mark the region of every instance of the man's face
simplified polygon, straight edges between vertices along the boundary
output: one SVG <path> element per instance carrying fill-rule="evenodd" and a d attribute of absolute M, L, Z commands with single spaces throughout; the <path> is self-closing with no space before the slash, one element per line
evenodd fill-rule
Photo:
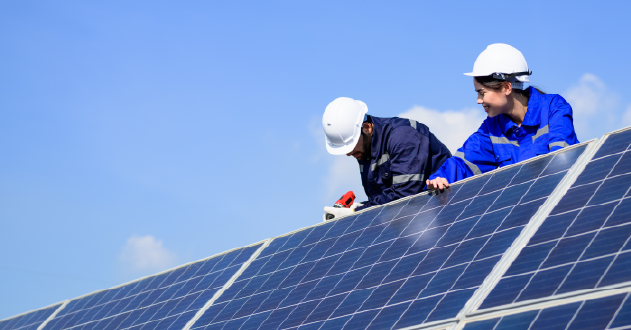
<path fill-rule="evenodd" d="M 367 134 L 363 129 L 362 133 L 359 138 L 357 144 L 353 150 L 346 155 L 348 156 L 352 156 L 359 160 L 365 160 L 370 159 L 371 155 L 371 134 Z"/>

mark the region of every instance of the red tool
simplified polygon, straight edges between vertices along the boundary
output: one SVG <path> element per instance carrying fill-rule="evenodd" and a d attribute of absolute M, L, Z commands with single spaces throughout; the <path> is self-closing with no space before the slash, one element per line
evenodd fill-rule
<path fill-rule="evenodd" d="M 342 208 L 342 207 L 346 208 L 350 208 L 352 205 L 356 197 L 353 192 L 354 191 L 348 191 L 347 193 L 342 196 L 339 200 L 335 202 L 334 207 Z"/>
<path fill-rule="evenodd" d="M 350 208 L 352 205 L 356 197 L 352 191 L 350 191 L 345 194 L 337 201 L 335 203 L 332 207 L 341 208 Z M 325 218 L 327 221 L 333 219 L 335 216 L 332 214 L 327 213 L 326 215 L 325 213 Z"/>

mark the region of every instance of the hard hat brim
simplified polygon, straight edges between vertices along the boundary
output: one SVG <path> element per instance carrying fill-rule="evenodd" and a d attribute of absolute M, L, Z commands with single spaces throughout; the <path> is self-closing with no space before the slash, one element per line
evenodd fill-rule
<path fill-rule="evenodd" d="M 361 135 L 361 130 L 359 130 L 359 134 L 353 137 L 352 142 L 342 146 L 338 146 L 331 144 L 329 140 L 325 137 L 325 141 L 327 150 L 330 154 L 335 155 L 345 155 L 352 151 L 355 147 L 356 146 L 359 139 L 359 135 L 360 133 Z"/>

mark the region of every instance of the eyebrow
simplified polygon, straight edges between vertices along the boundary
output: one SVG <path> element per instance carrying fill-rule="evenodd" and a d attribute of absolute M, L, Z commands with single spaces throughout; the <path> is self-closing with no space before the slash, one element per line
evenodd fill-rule
<path fill-rule="evenodd" d="M 479 93 L 484 90 L 482 89 L 484 88 L 479 88 L 481 89 L 474 90 Z"/>

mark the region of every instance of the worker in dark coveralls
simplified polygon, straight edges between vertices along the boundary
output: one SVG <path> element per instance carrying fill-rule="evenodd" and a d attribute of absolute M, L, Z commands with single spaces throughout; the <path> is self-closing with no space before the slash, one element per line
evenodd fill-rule
<path fill-rule="evenodd" d="M 367 207 L 384 204 L 401 198 L 419 193 L 425 189 L 425 180 L 440 167 L 451 155 L 447 147 L 432 134 L 427 126 L 414 120 L 396 117 L 390 118 L 381 118 L 367 115 L 368 109 L 364 102 L 341 96 L 329 104 L 324 113 L 322 122 L 326 137 L 326 148 L 330 154 L 353 156 L 358 160 L 363 187 L 369 200 L 360 204 L 355 204 L 350 208 L 325 207 L 325 212 L 336 217 L 344 216 Z"/>

